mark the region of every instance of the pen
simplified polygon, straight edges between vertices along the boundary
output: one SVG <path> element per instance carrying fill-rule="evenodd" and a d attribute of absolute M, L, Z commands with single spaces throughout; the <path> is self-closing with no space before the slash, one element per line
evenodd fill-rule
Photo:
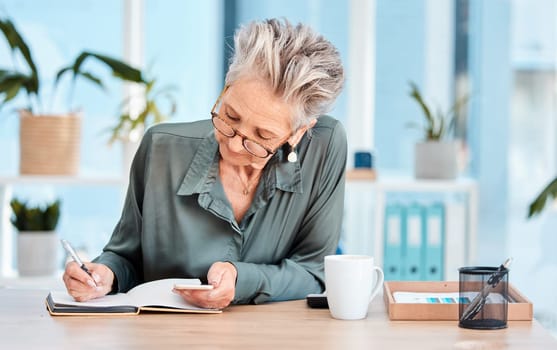
<path fill-rule="evenodd" d="M 66 251 L 72 258 L 80 267 L 80 268 L 92 277 L 91 273 L 90 272 L 82 261 L 79 257 L 76 252 L 67 240 L 61 239 L 61 243 L 63 247 Z M 93 278 L 93 281 L 96 286 L 96 283 Z"/>
<path fill-rule="evenodd" d="M 486 284 L 478 294 L 472 301 L 464 311 L 461 318 L 461 321 L 473 319 L 479 312 L 483 307 L 492 288 L 495 288 L 500 281 L 503 277 L 508 271 L 508 269 L 512 262 L 513 258 L 507 258 L 504 263 L 500 265 L 498 269 L 492 274 L 490 276 Z"/>

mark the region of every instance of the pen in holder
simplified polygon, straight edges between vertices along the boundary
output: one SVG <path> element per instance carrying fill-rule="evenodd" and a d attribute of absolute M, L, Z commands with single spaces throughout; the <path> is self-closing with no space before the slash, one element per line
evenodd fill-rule
<path fill-rule="evenodd" d="M 459 269 L 459 294 L 460 298 L 459 309 L 459 326 L 464 328 L 483 329 L 499 329 L 507 327 L 508 300 L 508 268 L 512 261 L 511 257 L 498 267 L 464 267 Z"/>

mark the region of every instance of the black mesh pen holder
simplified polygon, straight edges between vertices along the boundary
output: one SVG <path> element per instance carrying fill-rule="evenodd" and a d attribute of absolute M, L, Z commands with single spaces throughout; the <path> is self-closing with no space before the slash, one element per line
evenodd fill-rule
<path fill-rule="evenodd" d="M 507 327 L 508 302 L 508 269 L 500 267 L 461 267 L 459 271 L 459 326 L 464 328 L 479 329 L 501 329 Z"/>

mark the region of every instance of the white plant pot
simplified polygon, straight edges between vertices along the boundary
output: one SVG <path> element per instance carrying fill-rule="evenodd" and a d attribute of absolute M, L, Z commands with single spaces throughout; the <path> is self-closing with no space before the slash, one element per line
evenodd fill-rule
<path fill-rule="evenodd" d="M 458 142 L 446 142 L 428 141 L 430 142 L 417 143 L 415 146 L 415 177 L 418 179 L 455 179 L 458 174 L 458 164 L 457 160 L 458 156 Z"/>
<path fill-rule="evenodd" d="M 19 231 L 17 237 L 17 263 L 18 271 L 20 276 L 29 276 L 52 275 L 56 272 L 59 263 L 57 254 L 59 246 L 59 242 L 58 237 L 55 231 Z"/>

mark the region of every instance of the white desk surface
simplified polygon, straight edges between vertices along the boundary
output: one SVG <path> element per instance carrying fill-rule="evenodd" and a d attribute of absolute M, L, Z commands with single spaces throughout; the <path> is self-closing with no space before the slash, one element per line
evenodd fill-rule
<path fill-rule="evenodd" d="M 444 349 L 557 349 L 557 341 L 536 321 L 510 321 L 508 329 L 488 331 L 472 330 L 459 328 L 456 321 L 389 321 L 381 296 L 377 296 L 372 303 L 367 319 L 356 321 L 343 321 L 332 319 L 327 309 L 309 309 L 304 300 L 254 305 L 233 306 L 226 309 L 222 314 L 212 315 L 155 313 L 136 316 L 52 317 L 47 313 L 44 302 L 47 293 L 43 290 L 0 288 L 0 344 L 3 349 L 97 349 L 101 348 L 118 349 L 171 349 L 175 348 L 280 349 Z"/>

